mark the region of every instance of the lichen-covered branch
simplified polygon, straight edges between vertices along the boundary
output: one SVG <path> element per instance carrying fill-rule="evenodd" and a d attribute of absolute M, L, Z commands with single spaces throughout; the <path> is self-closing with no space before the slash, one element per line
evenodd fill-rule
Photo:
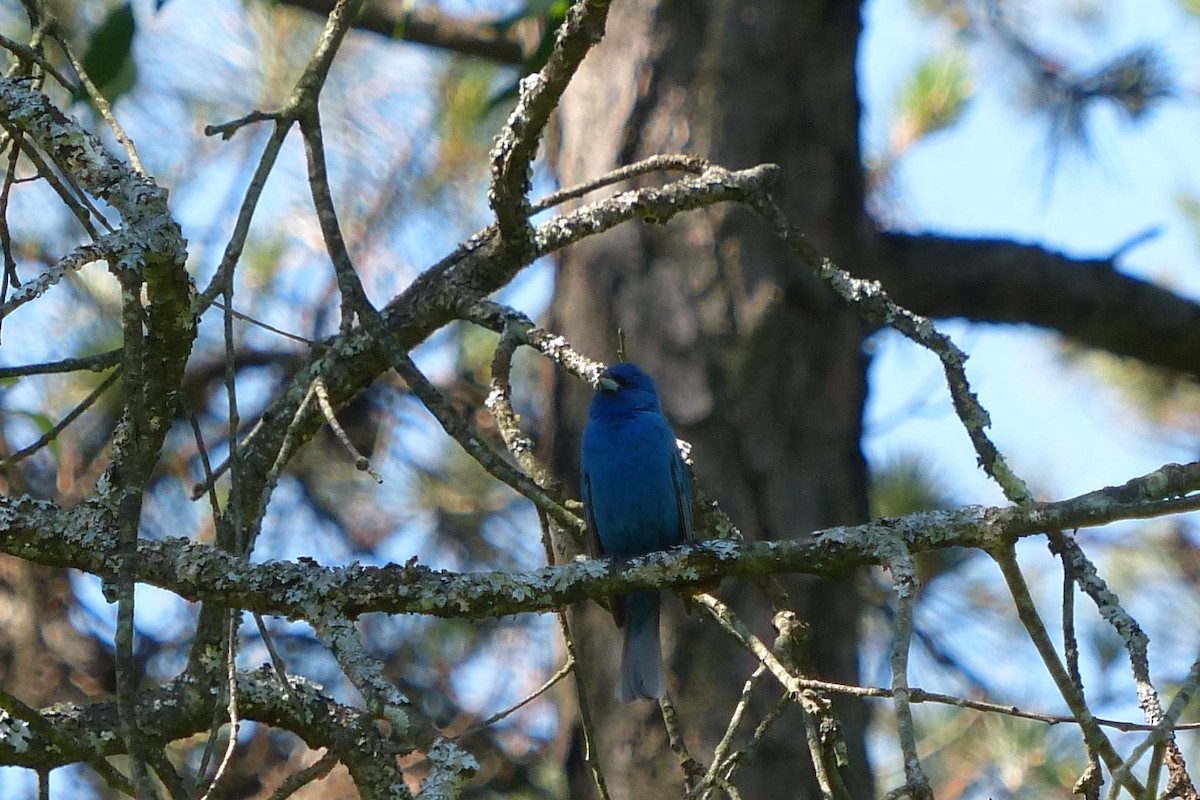
<path fill-rule="evenodd" d="M 163 587 L 186 598 L 296 619 L 313 619 L 335 611 L 352 617 L 367 612 L 414 613 L 463 618 L 487 618 L 525 612 L 547 612 L 590 598 L 610 596 L 648 587 L 704 584 L 721 577 L 793 573 L 832 575 L 858 565 L 885 563 L 887 555 L 880 542 L 902 540 L 913 554 L 952 546 L 994 549 L 1051 527 L 1068 528 L 1097 526 L 1124 519 L 1142 519 L 1200 509 L 1200 494 L 1179 495 L 1200 487 L 1200 464 L 1170 465 L 1123 485 L 1062 501 L 1007 508 L 966 507 L 876 520 L 865 524 L 826 529 L 807 539 L 741 543 L 719 540 L 652 554 L 626 563 L 595 559 L 527 572 L 449 572 L 411 565 L 325 567 L 310 559 L 257 564 L 207 545 L 179 539 L 139 541 L 137 581 Z M 71 567 L 106 577 L 116 574 L 116 531 L 105 527 L 106 515 L 93 504 L 64 511 L 43 500 L 0 497 L 0 551 L 43 564 Z"/>
<path fill-rule="evenodd" d="M 489 202 L 495 214 L 504 260 L 522 260 L 528 252 L 532 233 L 529 223 L 531 209 L 528 196 L 532 163 L 546 125 L 561 96 L 586 54 L 603 36 L 610 0 L 583 0 L 571 6 L 557 35 L 556 44 L 543 68 L 520 81 L 517 102 L 495 143 L 491 155 L 491 184 L 488 194 Z"/>
<path fill-rule="evenodd" d="M 911 340 L 933 352 L 941 361 L 956 415 L 963 424 L 976 451 L 980 465 L 996 482 L 1010 501 L 1021 504 L 1032 502 L 1033 496 L 1026 484 L 1012 470 L 984 430 L 991 425 L 989 415 L 967 383 L 964 366 L 968 356 L 928 320 L 894 303 L 878 282 L 855 277 L 822 255 L 798 230 L 794 229 L 769 195 L 764 193 L 750 200 L 750 205 L 757 210 L 781 239 L 837 294 L 851 304 L 871 322 L 889 326 Z"/>
<path fill-rule="evenodd" d="M 275 673 L 268 667 L 237 674 L 237 701 L 242 717 L 293 731 L 312 748 L 327 747 L 339 753 L 364 798 L 409 797 L 396 758 L 422 748 L 396 731 L 382 732 L 369 712 L 333 702 L 322 689 L 302 678 L 291 677 L 289 691 L 280 691 Z M 63 705 L 41 712 L 56 734 L 50 738 L 31 728 L 24 728 L 22 736 L 0 736 L 0 763 L 13 766 L 50 769 L 79 761 L 79 754 L 61 747 L 59 739 L 83 743 L 89 750 L 108 756 L 125 753 L 122 741 L 110 735 L 117 727 L 117 705 L 103 702 L 83 706 Z M 138 723 L 146 740 L 161 745 L 205 731 L 212 717 L 215 695 L 194 679 L 186 676 L 137 693 Z"/>
<path fill-rule="evenodd" d="M 1072 536 L 1053 530 L 1049 535 L 1050 550 L 1061 558 L 1072 579 L 1094 602 L 1099 613 L 1121 640 L 1128 654 L 1131 672 L 1135 684 L 1138 701 L 1148 723 L 1157 726 L 1164 718 L 1160 699 L 1151 679 L 1148 649 L 1149 638 L 1127 609 L 1122 606 L 1119 598 L 1100 575 L 1094 563 L 1087 556 Z M 1163 745 L 1169 753 L 1168 766 L 1171 773 L 1171 784 L 1181 790 L 1185 788 L 1195 795 L 1196 790 L 1187 772 L 1184 757 L 1173 735 L 1168 731 Z"/>
<path fill-rule="evenodd" d="M 914 722 L 911 709 L 908 676 L 908 661 L 912 635 L 915 604 L 920 585 L 914 562 L 907 548 L 893 544 L 886 566 L 891 574 L 896 593 L 896 608 L 892 654 L 890 660 L 892 672 L 892 690 L 905 776 L 904 786 L 889 793 L 889 797 L 907 796 L 915 800 L 932 800 L 933 792 L 919 760 Z"/>
<path fill-rule="evenodd" d="M 51 273 L 40 290 L 44 291 L 53 277 L 102 253 L 121 287 L 123 340 L 121 370 L 124 408 L 112 446 L 112 459 L 99 485 L 97 508 L 102 509 L 105 521 L 120 533 L 109 554 L 117 559 L 117 568 L 110 578 L 118 605 L 115 660 L 120 717 L 114 729 L 120 731 L 131 756 L 132 777 L 139 797 L 154 796 L 146 769 L 146 760 L 160 761 L 146 752 L 133 698 L 137 677 L 133 654 L 134 587 L 142 496 L 174 416 L 176 399 L 198 324 L 191 308 L 193 288 L 185 269 L 186 243 L 168 208 L 167 193 L 137 167 L 125 164 L 107 151 L 100 140 L 62 113 L 43 93 L 20 81 L 0 77 L 0 116 L 6 129 L 18 129 L 22 137 L 50 156 L 82 192 L 105 201 L 121 218 L 121 228 L 91 250 L 79 250 L 75 261 Z M 175 782 L 175 776 L 164 772 L 159 775 L 169 785 Z"/>

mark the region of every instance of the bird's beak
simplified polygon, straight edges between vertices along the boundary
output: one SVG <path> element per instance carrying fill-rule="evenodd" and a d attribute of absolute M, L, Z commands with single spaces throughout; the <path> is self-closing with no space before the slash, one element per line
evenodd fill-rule
<path fill-rule="evenodd" d="M 600 391 L 613 392 L 617 391 L 619 385 L 616 380 L 603 374 L 602 373 L 597 382 L 598 387 Z"/>

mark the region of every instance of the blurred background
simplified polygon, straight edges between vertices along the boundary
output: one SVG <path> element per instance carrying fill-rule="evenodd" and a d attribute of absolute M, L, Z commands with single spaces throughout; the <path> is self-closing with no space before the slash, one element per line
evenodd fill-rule
<path fill-rule="evenodd" d="M 1012 239 L 1083 259 L 1114 259 L 1119 270 L 1196 301 L 1200 295 L 1199 4 L 1190 0 L 1137 0 L 976 3 L 929 0 L 867 0 L 855 64 L 863 193 L 872 221 L 885 231 Z M 511 105 L 515 82 L 536 58 L 564 4 L 454 1 L 410 6 L 521 35 L 524 67 L 355 30 L 346 39 L 321 98 L 331 179 L 346 237 L 370 298 L 379 306 L 490 219 L 485 198 L 489 146 Z M 218 264 L 269 129 L 250 125 L 226 141 L 203 127 L 282 104 L 311 53 L 324 18 L 287 2 L 216 0 L 62 0 L 49 3 L 170 202 L 189 242 L 189 271 L 205 287 Z M 313 557 L 325 564 L 419 561 L 445 569 L 531 569 L 545 563 L 531 506 L 491 478 L 446 437 L 398 378 L 385 375 L 339 416 L 385 482 L 377 487 L 325 432 L 295 457 L 273 498 L 254 559 Z M 1041 499 L 1061 499 L 1196 457 L 1200 397 L 1193 378 L 1098 351 L 1040 328 L 949 319 L 940 324 L 970 356 L 967 375 L 993 420 L 992 437 Z M 319 340 L 337 332 L 339 297 L 310 201 L 300 140 L 289 137 L 267 184 L 237 276 L 237 311 L 291 335 L 244 321 L 236 326 L 242 434 Z M 937 359 L 887 330 L 863 338 L 869 369 L 861 436 L 871 516 L 1004 501 L 982 472 L 951 407 Z M 554 618 L 530 615 L 483 622 L 369 616 L 360 625 L 390 675 L 440 726 L 458 731 L 535 691 L 563 660 Z M 948 552 L 924 559 L 910 682 L 926 689 L 1060 713 L 1063 707 L 1016 618 L 996 568 L 982 553 Z M 36 707 L 111 693 L 115 608 L 104 600 L 97 578 L 0 558 L 0 684 Z M 925 763 L 940 798 L 1067 797 L 1083 762 L 1076 729 L 924 705 L 915 709 Z M 1198 647 L 1200 553 L 1194 518 L 1174 518 L 1079 532 L 1079 540 L 1149 635 L 1157 687 L 1167 691 L 1184 675 Z M 16 365 L 105 352 L 120 345 L 119 293 L 103 266 L 91 265 L 3 322 L 0 365 Z M 549 693 L 471 740 L 484 768 L 472 797 L 554 797 L 567 793 L 574 695 Z M 118 400 L 105 394 L 49 446 L 5 469 L 5 489 L 79 503 L 104 467 Z M 209 505 L 192 497 L 203 472 L 191 429 L 181 418 L 147 498 L 142 536 L 212 539 Z M 105 375 L 87 372 L 0 381 L 0 447 L 11 456 L 35 440 L 94 392 Z M 414 351 L 417 362 L 480 429 L 491 430 L 485 397 L 495 335 L 452 324 Z M 7 210 L 18 276 L 27 281 L 87 236 L 48 186 L 17 184 Z M 1083 680 L 1097 715 L 1141 721 L 1121 643 L 1089 606 L 1078 614 Z M 222 462 L 229 437 L 221 318 L 205 316 L 184 387 L 183 405 L 196 414 L 214 464 Z M 170 593 L 139 587 L 138 656 L 150 680 L 170 679 L 184 666 L 195 609 Z M 266 797 L 277 778 L 313 759 L 296 737 L 250 725 L 226 797 Z M 856 658 L 862 683 L 888 686 L 893 594 L 886 574 L 869 570 L 853 580 L 863 606 Z M 307 626 L 272 619 L 268 625 L 290 667 L 355 702 L 355 693 Z M 521 353 L 514 378 L 517 406 L 534 436 L 545 429 L 556 395 L 544 365 Z M 865 742 L 878 786 L 903 782 L 889 704 L 871 704 Z M 555 289 L 555 264 L 530 267 L 499 298 L 544 320 Z M 1060 601 L 1061 573 L 1041 541 L 1020 547 L 1028 578 L 1051 618 Z M 103 796 L 82 767 L 52 774 L 54 797 Z M 17 0 L 0 0 L 0 33 L 22 42 L 30 33 Z M 36 796 L 35 775 L 0 769 L 4 797 Z M 75 117 L 102 131 L 95 109 L 52 85 L 47 90 Z M 253 622 L 244 625 L 243 667 L 268 659 Z M 535 196 L 558 186 L 549 164 L 538 163 Z M 615 354 L 573 337 L 589 357 L 613 361 Z M 1200 759 L 1194 732 L 1179 735 L 1186 756 Z M 1113 734 L 1123 748 L 1141 737 Z"/>

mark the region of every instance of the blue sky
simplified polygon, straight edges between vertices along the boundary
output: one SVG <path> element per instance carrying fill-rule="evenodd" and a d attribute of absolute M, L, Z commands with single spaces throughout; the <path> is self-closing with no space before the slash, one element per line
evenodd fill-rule
<path fill-rule="evenodd" d="M 1066 152 L 1050 173 L 1045 119 L 1021 111 L 1016 72 L 994 44 L 966 47 L 978 88 L 960 123 L 917 144 L 899 163 L 892 189 L 893 212 L 907 230 L 1010 238 L 1089 258 L 1103 257 L 1146 230 L 1158 229 L 1159 235 L 1132 249 L 1117 263 L 1120 270 L 1200 299 L 1197 235 L 1181 212 L 1176 198 L 1200 190 L 1200 156 L 1194 142 L 1200 119 L 1196 96 L 1198 23 L 1172 2 L 1104 2 L 1097 23 L 1078 27 L 1045 11 L 1033 35 L 1044 52 L 1082 70 L 1139 44 L 1157 45 L 1179 83 L 1179 94 L 1136 126 L 1108 111 L 1093 115 L 1093 152 Z M 1195 436 L 1152 425 L 1107 383 L 1086 370 L 1063 365 L 1057 336 L 1025 326 L 968 325 L 958 320 L 938 323 L 970 356 L 967 373 L 993 421 L 991 435 L 1017 472 L 1045 499 L 1063 498 L 1127 480 L 1168 462 L 1195 460 Z M 981 472 L 963 429 L 953 415 L 936 359 L 896 335 L 884 332 L 877 337 L 864 449 L 873 465 L 905 453 L 920 453 L 958 502 L 1001 504 L 1002 494 Z M 998 580 L 995 567 L 981 559 L 952 583 L 930 593 L 922 612 L 933 626 L 951 625 L 949 639 L 964 664 L 989 678 L 1003 700 L 1045 710 L 1063 709 L 1022 632 L 1003 621 L 984 622 Z M 915 12 L 909 0 L 878 0 L 868 5 L 859 76 L 866 110 L 862 135 L 869 153 L 885 147 L 899 88 L 922 58 L 955 43 L 951 29 Z M 1173 623 L 1195 617 L 1195 600 L 1160 583 L 1156 592 L 1122 597 L 1151 635 L 1151 657 L 1157 680 L 1180 675 L 1196 652 L 1196 639 Z M 1126 591 L 1169 572 L 1141 576 L 1121 554 L 1144 545 L 1146 531 L 1132 524 L 1079 534 L 1109 580 Z M 1114 689 L 1105 713 L 1138 720 L 1124 657 L 1107 670 L 1085 645 L 1083 663 L 1085 686 Z M 1047 620 L 1057 614 L 1061 574 L 1040 540 L 1031 540 L 1020 551 Z M 914 679 L 929 688 L 947 679 L 921 658 L 915 658 Z M 1103 630 L 1089 604 L 1081 600 L 1077 614 L 1085 637 Z M 876 763 L 897 768 L 894 743 L 885 736 L 875 741 Z M 1037 4 L 1018 4 L 1037 19 Z"/>
<path fill-rule="evenodd" d="M 1196 75 L 1195 41 L 1198 22 L 1167 1 L 1106 3 L 1104 25 L 1088 27 L 1092 50 L 1082 50 L 1082 35 L 1063 22 L 1041 32 L 1047 52 L 1081 68 L 1138 44 L 1160 45 L 1183 90 L 1137 127 L 1107 112 L 1094 115 L 1093 155 L 1069 150 L 1049 174 L 1045 118 L 1020 113 L 1014 85 L 1017 73 L 992 46 L 969 48 L 978 89 L 960 123 L 917 144 L 899 164 L 894 194 L 909 229 L 1014 238 L 1083 257 L 1103 257 L 1145 230 L 1160 229 L 1159 235 L 1127 253 L 1118 266 L 1129 274 L 1164 283 L 1189 296 L 1200 297 L 1196 238 L 1177 206 L 1176 196 L 1200 189 L 1200 159 L 1193 134 L 1200 128 L 1200 108 L 1192 91 Z M 1013 326 L 972 326 L 946 321 L 940 324 L 970 355 L 968 374 L 993 420 L 993 436 L 1020 474 L 1047 496 L 1063 497 L 1125 480 L 1171 460 L 1190 460 L 1197 444 L 1183 435 L 1153 435 L 1110 387 L 1082 372 L 1062 368 L 1053 335 Z M 895 419 L 917 394 L 931 397 L 931 405 L 905 422 L 870 432 L 864 447 L 874 463 L 908 449 L 925 452 L 966 502 L 998 503 L 1001 496 L 974 465 L 975 458 L 942 390 L 928 391 L 939 379 L 937 362 L 894 335 L 883 334 L 873 369 L 869 422 Z M 867 112 L 862 131 L 869 150 L 883 147 L 900 85 L 922 58 L 953 43 L 949 29 L 914 13 L 908 0 L 878 0 L 868 5 L 860 78 Z"/>

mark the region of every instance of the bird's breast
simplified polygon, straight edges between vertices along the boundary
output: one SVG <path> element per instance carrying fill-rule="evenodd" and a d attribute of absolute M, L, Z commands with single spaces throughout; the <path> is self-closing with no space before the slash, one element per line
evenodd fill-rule
<path fill-rule="evenodd" d="M 583 458 L 590 487 L 590 501 L 599 539 L 606 553 L 621 558 L 628 558 L 677 544 L 681 527 L 675 484 L 672 479 L 671 466 L 675 450 L 675 438 L 664 419 L 628 419 L 590 422 L 584 434 Z"/>

